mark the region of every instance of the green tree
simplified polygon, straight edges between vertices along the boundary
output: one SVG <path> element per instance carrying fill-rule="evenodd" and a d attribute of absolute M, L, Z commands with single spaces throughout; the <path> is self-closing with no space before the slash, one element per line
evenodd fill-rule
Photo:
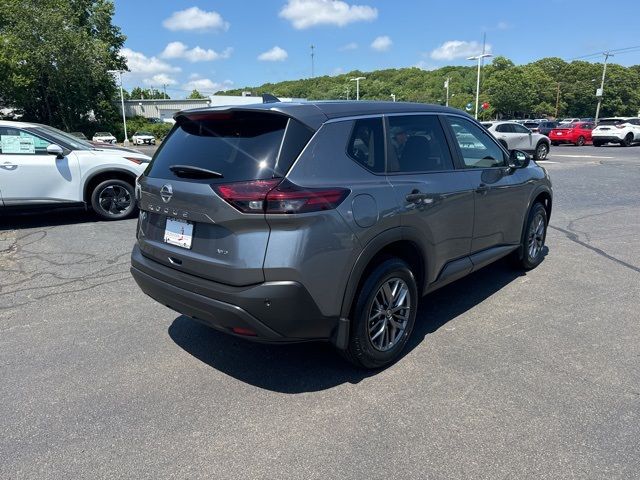
<path fill-rule="evenodd" d="M 187 96 L 187 99 L 203 99 L 208 98 L 198 91 L 199 90 L 193 89 L 191 93 Z"/>
<path fill-rule="evenodd" d="M 21 110 L 25 120 L 33 120 L 71 130 L 78 129 L 92 118 L 92 113 L 99 122 L 107 122 L 117 117 L 117 111 L 112 101 L 118 95 L 115 78 L 107 70 L 126 69 L 126 61 L 118 54 L 126 39 L 119 28 L 111 24 L 115 6 L 108 0 L 41 0 L 37 1 L 3 0 L 0 12 L 0 97 L 4 104 Z"/>
<path fill-rule="evenodd" d="M 154 88 L 148 88 L 144 89 L 140 87 L 134 87 L 131 92 L 130 98 L 134 100 L 139 99 L 170 99 L 170 97 L 164 93 L 165 92 Z"/>

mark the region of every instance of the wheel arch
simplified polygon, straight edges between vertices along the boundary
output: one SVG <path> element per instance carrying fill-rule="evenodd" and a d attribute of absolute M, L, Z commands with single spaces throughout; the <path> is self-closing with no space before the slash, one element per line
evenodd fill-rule
<path fill-rule="evenodd" d="M 426 287 L 428 271 L 427 266 L 427 255 L 420 246 L 420 236 L 409 227 L 398 227 L 382 232 L 371 240 L 364 248 L 355 262 L 347 282 L 340 312 L 340 321 L 332 340 L 336 347 L 344 349 L 348 343 L 350 318 L 356 296 L 359 291 L 369 272 L 387 258 L 396 257 L 401 259 L 408 263 L 416 278 L 418 291 L 421 296 Z"/>
<path fill-rule="evenodd" d="M 115 179 L 121 180 L 131 184 L 131 185 L 135 187 L 136 175 L 128 170 L 120 169 L 110 169 L 107 170 L 95 172 L 86 179 L 83 188 L 83 201 L 89 206 L 91 202 L 91 196 L 94 188 L 100 183 L 106 180 Z"/>

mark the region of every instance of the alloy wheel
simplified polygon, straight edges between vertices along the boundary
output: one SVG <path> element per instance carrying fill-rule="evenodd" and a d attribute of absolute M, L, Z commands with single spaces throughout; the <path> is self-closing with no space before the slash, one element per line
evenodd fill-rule
<path fill-rule="evenodd" d="M 399 278 L 392 278 L 385 281 L 375 295 L 369 311 L 368 324 L 369 339 L 374 348 L 379 351 L 387 351 L 393 348 L 400 340 L 405 332 L 410 315 L 411 303 L 411 295 L 405 281 Z"/>
<path fill-rule="evenodd" d="M 528 255 L 531 260 L 535 260 L 541 252 L 544 245 L 545 233 L 546 227 L 544 218 L 542 214 L 538 213 L 534 218 L 529 229 L 528 242 Z"/>
<path fill-rule="evenodd" d="M 129 210 L 132 200 L 130 193 L 124 187 L 117 185 L 109 185 L 101 191 L 98 197 L 98 202 L 101 208 L 110 215 L 120 215 Z"/>

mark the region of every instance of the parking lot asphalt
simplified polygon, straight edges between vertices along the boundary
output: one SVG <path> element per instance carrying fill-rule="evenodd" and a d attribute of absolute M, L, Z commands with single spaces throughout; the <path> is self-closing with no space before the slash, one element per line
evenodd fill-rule
<path fill-rule="evenodd" d="M 501 261 L 424 298 L 408 353 L 396 364 L 381 372 L 361 372 L 348 365 L 326 344 L 271 346 L 253 344 L 215 332 L 154 302 L 139 291 L 128 271 L 136 221 L 102 222 L 79 210 L 0 217 L 0 433 L 0 478 L 220 478 L 368 478 L 491 479 L 638 478 L 640 464 L 640 147 L 554 147 L 545 165 L 553 179 L 555 196 L 545 259 L 537 269 L 523 274 Z"/>

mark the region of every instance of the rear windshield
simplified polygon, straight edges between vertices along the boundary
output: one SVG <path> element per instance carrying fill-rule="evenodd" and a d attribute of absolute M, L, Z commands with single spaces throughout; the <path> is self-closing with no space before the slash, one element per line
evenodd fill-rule
<path fill-rule="evenodd" d="M 284 176 L 312 135 L 312 131 L 295 120 L 282 115 L 262 112 L 225 112 L 223 113 L 201 113 L 178 117 L 175 127 L 157 152 L 146 172 L 147 176 L 159 178 L 175 178 L 174 173 L 169 169 L 173 165 L 186 165 L 215 171 L 222 174 L 224 178 L 201 180 L 209 183 L 260 180 Z"/>
<path fill-rule="evenodd" d="M 621 124 L 625 122 L 625 120 L 621 119 L 615 119 L 609 118 L 611 119 L 603 119 L 597 124 L 600 125 L 616 125 Z"/>

